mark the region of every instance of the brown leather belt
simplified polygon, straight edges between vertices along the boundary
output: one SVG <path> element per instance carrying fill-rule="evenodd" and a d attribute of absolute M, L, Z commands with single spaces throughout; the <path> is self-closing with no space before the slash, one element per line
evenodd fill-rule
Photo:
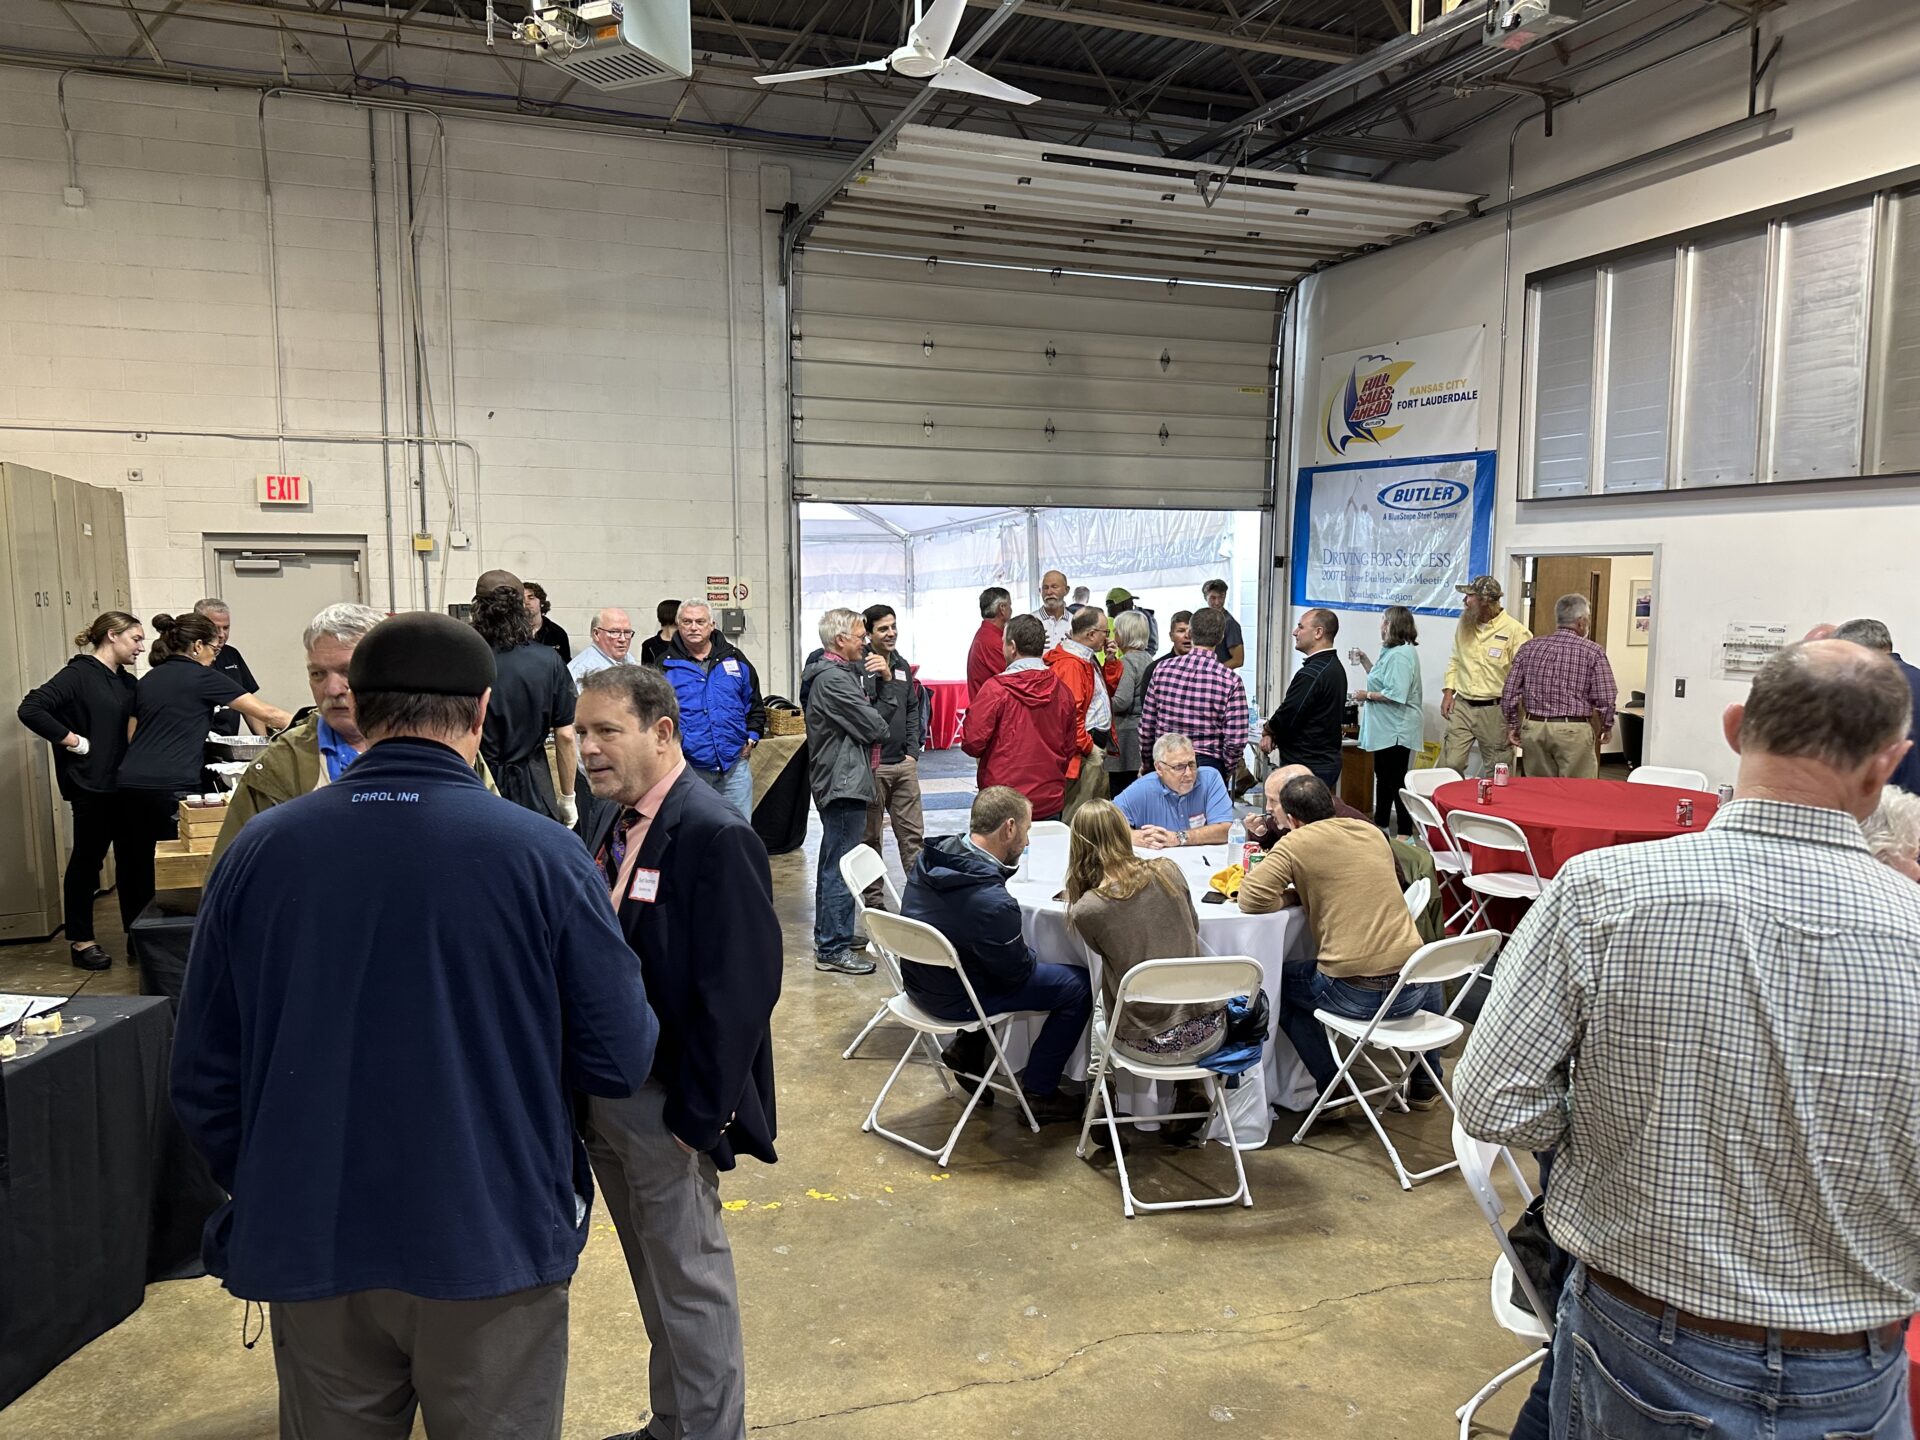
<path fill-rule="evenodd" d="M 1876 1332 L 1858 1331 L 1841 1334 L 1785 1329 L 1770 1330 L 1766 1327 L 1699 1316 L 1676 1309 L 1676 1324 L 1681 1329 L 1765 1345 L 1770 1333 L 1777 1334 L 1781 1347 L 1790 1349 L 1847 1350 L 1866 1347 L 1876 1337 L 1882 1348 L 1890 1349 L 1900 1344 L 1907 1322 L 1893 1322 Z M 1655 1319 L 1664 1319 L 1666 1304 L 1618 1278 L 1588 1266 L 1586 1273 L 1590 1283 Z"/>
<path fill-rule="evenodd" d="M 1550 724 L 1561 723 L 1584 724 L 1592 724 L 1589 716 L 1546 716 L 1542 717 L 1528 716 L 1529 720 L 1535 723 Z"/>
<path fill-rule="evenodd" d="M 1501 697 L 1481 698 L 1474 698 L 1460 695 L 1456 695 L 1457 702 L 1471 706 L 1480 707 L 1498 704 Z"/>

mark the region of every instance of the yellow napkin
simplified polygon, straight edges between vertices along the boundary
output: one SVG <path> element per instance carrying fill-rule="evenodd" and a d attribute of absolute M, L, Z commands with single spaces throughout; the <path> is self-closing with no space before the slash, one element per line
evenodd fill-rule
<path fill-rule="evenodd" d="M 1243 866 L 1235 863 L 1214 874 L 1209 881 L 1210 888 L 1230 898 L 1236 897 L 1244 876 Z"/>

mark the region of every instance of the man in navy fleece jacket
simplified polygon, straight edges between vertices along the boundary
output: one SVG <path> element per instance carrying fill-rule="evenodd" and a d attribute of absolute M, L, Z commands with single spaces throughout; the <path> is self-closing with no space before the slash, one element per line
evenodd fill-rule
<path fill-rule="evenodd" d="M 204 1256 L 234 1296 L 271 1303 L 284 1434 L 405 1438 L 419 1409 L 436 1440 L 559 1436 L 566 1361 L 567 1287 L 585 1237 L 592 1178 L 573 1123 L 573 1092 L 626 1097 L 648 1077 L 657 1033 L 636 959 L 618 931 L 595 866 L 566 828 L 487 793 L 472 769 L 495 665 L 484 640 L 450 618 L 416 613 L 383 622 L 356 649 L 350 672 L 360 727 L 373 744 L 342 779 L 255 818 L 215 866 L 200 909 L 172 1059 L 172 1098 L 186 1131 L 232 1199 L 208 1221 Z"/>

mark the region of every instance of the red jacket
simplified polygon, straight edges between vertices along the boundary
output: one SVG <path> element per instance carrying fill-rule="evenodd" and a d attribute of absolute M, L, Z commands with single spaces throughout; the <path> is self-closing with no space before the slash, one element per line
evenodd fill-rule
<path fill-rule="evenodd" d="M 999 673 L 982 685 L 968 707 L 960 743 L 964 752 L 980 760 L 977 781 L 979 788 L 1000 785 L 1012 787 L 1028 798 L 1037 817 L 1057 817 L 1063 806 L 1068 761 L 1079 761 L 1075 748 L 1075 709 L 1073 697 L 1048 668 Z"/>
<path fill-rule="evenodd" d="M 970 646 L 966 670 L 969 704 L 976 699 L 983 684 L 1004 670 L 1006 663 L 1004 648 L 1004 627 L 993 620 L 983 620 Z"/>
<path fill-rule="evenodd" d="M 1094 743 L 1086 728 L 1086 719 L 1093 694 L 1094 668 L 1092 663 L 1065 650 L 1064 645 L 1059 645 L 1046 652 L 1043 659 L 1073 697 L 1075 708 L 1075 753 L 1068 764 L 1067 775 L 1069 779 L 1078 778 L 1082 757 L 1091 753 Z M 1121 663 L 1117 656 L 1101 668 L 1109 697 L 1123 675 Z"/>

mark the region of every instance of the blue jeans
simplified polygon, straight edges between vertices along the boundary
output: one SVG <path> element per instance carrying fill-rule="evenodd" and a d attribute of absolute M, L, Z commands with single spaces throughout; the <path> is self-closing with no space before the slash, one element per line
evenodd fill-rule
<path fill-rule="evenodd" d="M 1717 1436 L 1740 1440 L 1908 1440 L 1912 1433 L 1906 1398 L 1904 1346 L 1869 1341 L 1845 1350 L 1784 1349 L 1776 1342 L 1745 1342 L 1676 1328 L 1670 1308 L 1665 1322 L 1590 1284 L 1584 1266 L 1576 1264 L 1563 1289 L 1555 1332 L 1551 1434 L 1569 1440 L 1697 1440 Z"/>
<path fill-rule="evenodd" d="M 840 876 L 839 861 L 861 842 L 865 827 L 866 801 L 858 799 L 843 799 L 818 806 L 822 827 L 815 890 L 814 942 L 817 957 L 826 958 L 852 947 L 854 940 L 854 900 Z"/>
<path fill-rule="evenodd" d="M 1048 1011 L 1025 1065 L 1023 1087 L 1031 1096 L 1050 1096 L 1058 1091 L 1060 1076 L 1091 1016 L 1092 1006 L 1089 971 L 1079 966 L 1037 963 L 1025 984 L 1008 990 L 975 989 L 980 1002 L 988 1015 L 1012 1011 Z M 932 1014 L 951 1021 L 975 1019 L 963 995 L 954 999 L 914 999 Z"/>
<path fill-rule="evenodd" d="M 743 757 L 721 772 L 690 766 L 694 773 L 737 809 L 750 823 L 752 818 L 752 800 L 753 778 L 749 760 Z"/>
<path fill-rule="evenodd" d="M 1282 966 L 1279 1024 L 1310 1071 L 1317 1090 L 1323 1093 L 1338 1073 L 1339 1066 L 1314 1011 L 1321 1008 L 1362 1021 L 1376 1015 L 1389 992 L 1356 985 L 1323 974 L 1313 961 L 1292 961 Z M 1385 1018 L 1400 1018 L 1420 1010 L 1444 1013 L 1444 991 L 1440 985 L 1414 985 L 1403 988 Z M 1441 1055 L 1436 1050 L 1426 1057 L 1437 1078 L 1441 1072 Z"/>

